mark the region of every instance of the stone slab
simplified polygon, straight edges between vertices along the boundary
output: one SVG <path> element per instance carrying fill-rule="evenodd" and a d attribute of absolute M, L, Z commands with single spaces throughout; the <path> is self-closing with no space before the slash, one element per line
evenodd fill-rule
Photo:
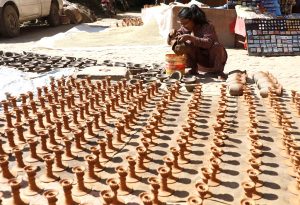
<path fill-rule="evenodd" d="M 87 76 L 91 76 L 92 79 L 103 79 L 107 76 L 111 76 L 111 79 L 116 81 L 122 79 L 122 78 L 126 78 L 129 79 L 129 72 L 127 68 L 125 67 L 108 66 L 104 66 L 100 65 L 102 66 L 94 66 L 85 68 L 77 73 L 77 77 L 79 78 L 83 78 Z"/>

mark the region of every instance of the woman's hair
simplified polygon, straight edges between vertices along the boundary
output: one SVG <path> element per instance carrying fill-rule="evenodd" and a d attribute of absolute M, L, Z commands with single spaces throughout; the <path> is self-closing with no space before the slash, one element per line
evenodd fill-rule
<path fill-rule="evenodd" d="M 198 5 L 193 4 L 189 7 L 185 7 L 180 10 L 178 14 L 178 17 L 181 19 L 188 19 L 193 21 L 194 23 L 198 25 L 199 24 L 201 25 L 208 24 L 208 19 L 207 21 L 205 13 L 197 6 Z"/>

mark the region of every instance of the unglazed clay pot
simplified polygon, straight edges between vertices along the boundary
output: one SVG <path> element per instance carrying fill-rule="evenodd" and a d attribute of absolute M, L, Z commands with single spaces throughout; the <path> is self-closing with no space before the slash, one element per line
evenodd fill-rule
<path fill-rule="evenodd" d="M 244 189 L 246 197 L 251 198 L 255 200 L 257 200 L 261 198 L 262 197 L 261 194 L 256 191 L 255 183 L 251 181 L 245 181 L 247 182 L 242 182 L 242 186 Z"/>
<path fill-rule="evenodd" d="M 202 205 L 203 203 L 203 201 L 200 197 L 196 196 L 190 196 L 187 200 L 188 205 Z"/>
<path fill-rule="evenodd" d="M 198 191 L 199 194 L 201 199 L 203 200 L 211 197 L 211 194 L 209 193 L 209 189 L 208 185 L 203 182 L 197 182 L 195 186 L 197 191 Z"/>
<path fill-rule="evenodd" d="M 234 84 L 233 82 L 228 85 L 230 95 L 235 96 L 239 96 L 243 95 L 243 91 L 244 87 L 243 89 L 244 85 L 241 83 L 235 82 Z"/>
<path fill-rule="evenodd" d="M 268 72 L 264 72 L 260 71 L 260 72 L 254 74 L 253 77 L 260 91 L 260 95 L 264 98 L 268 97 L 270 92 L 271 93 L 278 95 L 276 96 L 281 96 L 282 94 L 283 87 L 279 84 L 277 80 L 272 74 Z"/>
<path fill-rule="evenodd" d="M 8 183 L 11 187 L 12 195 L 11 201 L 6 204 L 15 205 L 29 205 L 29 203 L 23 199 L 22 199 L 20 195 L 21 183 L 21 179 L 19 178 L 20 179 L 14 178 L 13 178 L 9 180 Z"/>
<path fill-rule="evenodd" d="M 256 202 L 253 200 L 249 198 L 246 198 L 242 199 L 240 204 L 243 205 L 256 205 Z"/>
<path fill-rule="evenodd" d="M 43 194 L 43 196 L 47 199 L 48 203 L 48 205 L 54 205 L 58 204 L 56 202 L 58 201 L 57 196 L 59 192 L 57 190 L 51 189 L 50 190 L 46 190 Z"/>
<path fill-rule="evenodd" d="M 185 84 L 185 87 L 188 92 L 193 92 L 197 84 L 191 84 L 193 83 L 189 84 Z"/>
<path fill-rule="evenodd" d="M 9 181 L 9 180 L 14 178 L 17 177 L 13 174 L 11 172 L 9 168 L 9 156 L 7 155 L 0 155 L 0 165 L 2 173 L 1 171 L 0 174 L 0 181 L 1 183 L 5 183 Z"/>
<path fill-rule="evenodd" d="M 107 205 L 116 205 L 114 204 L 113 204 L 114 198 L 114 193 L 110 190 L 102 190 L 101 193 L 101 195 L 105 203 L 103 204 Z"/>
<path fill-rule="evenodd" d="M 243 72 L 239 71 L 234 73 L 233 73 L 229 75 L 226 81 L 228 87 L 229 93 L 230 95 L 235 96 L 239 96 L 243 95 L 244 87 L 246 83 L 247 74 Z M 221 93 L 224 93 L 223 95 L 225 94 L 224 92 L 224 88 L 226 87 L 221 87 Z"/>
<path fill-rule="evenodd" d="M 152 205 L 153 203 L 152 204 L 153 198 L 153 197 L 150 193 L 144 192 L 142 192 L 139 196 L 139 197 L 143 203 L 145 205 Z"/>
<path fill-rule="evenodd" d="M 27 196 L 33 196 L 38 194 L 43 191 L 42 190 L 41 188 L 37 186 L 36 181 L 36 175 L 38 167 L 34 166 L 28 166 L 24 167 L 24 170 L 27 174 L 28 182 L 28 186 L 24 191 L 23 193 Z"/>
<path fill-rule="evenodd" d="M 116 167 L 116 170 L 119 175 L 119 183 L 120 181 L 119 185 L 120 189 L 119 190 L 119 195 L 126 195 L 130 194 L 133 190 L 128 187 L 126 182 L 126 178 L 128 174 L 126 169 L 124 167 L 120 166 Z"/>

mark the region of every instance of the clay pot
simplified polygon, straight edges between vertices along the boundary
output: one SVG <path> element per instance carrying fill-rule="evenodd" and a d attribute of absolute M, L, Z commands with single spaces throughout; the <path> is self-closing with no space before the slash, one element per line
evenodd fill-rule
<path fill-rule="evenodd" d="M 242 186 L 244 189 L 246 197 L 251 198 L 255 200 L 257 200 L 261 198 L 261 195 L 260 194 L 256 192 L 255 183 L 250 181 L 248 182 L 242 182 Z"/>
<path fill-rule="evenodd" d="M 132 67 L 128 67 L 129 71 L 132 75 L 136 75 L 144 72 L 144 68 Z"/>
<path fill-rule="evenodd" d="M 203 201 L 200 197 L 196 196 L 190 196 L 189 198 L 188 196 L 187 203 L 188 201 L 188 205 L 202 205 Z"/>
<path fill-rule="evenodd" d="M 226 81 L 228 85 L 229 84 L 230 84 L 235 82 L 243 84 L 246 84 L 246 75 L 243 73 L 232 73 L 234 74 L 230 74 L 227 79 Z"/>
<path fill-rule="evenodd" d="M 160 187 L 159 196 L 166 197 L 172 195 L 173 191 L 173 190 L 168 187 L 167 182 L 168 178 L 170 174 L 170 170 L 169 168 L 165 166 L 162 166 L 157 169 L 157 170 L 160 176 L 161 176 L 161 180 L 160 180 L 161 182 Z"/>
<path fill-rule="evenodd" d="M 210 198 L 211 196 L 210 192 L 209 194 L 209 189 L 208 185 L 202 182 L 197 182 L 195 186 L 197 191 L 198 191 L 199 194 L 201 199 L 204 200 L 202 199 Z"/>
<path fill-rule="evenodd" d="M 157 74 L 156 77 L 162 82 L 169 77 L 167 74 Z"/>
<path fill-rule="evenodd" d="M 57 200 L 58 202 L 57 196 L 59 192 L 57 190 L 51 189 L 50 190 L 46 190 L 43 194 L 43 196 L 47 199 L 48 203 L 48 205 L 56 205 Z"/>
<path fill-rule="evenodd" d="M 253 74 L 253 79 L 255 82 L 256 83 L 260 78 L 264 78 L 267 77 L 267 73 L 263 72 L 264 71 L 260 71 L 258 72 Z"/>
<path fill-rule="evenodd" d="M 256 205 L 256 202 L 253 200 L 249 198 L 246 198 L 242 199 L 240 204 L 243 205 Z"/>
<path fill-rule="evenodd" d="M 12 174 L 9 168 L 9 160 L 8 162 L 9 156 L 7 155 L 0 155 L 0 164 L 2 173 L 1 171 L 0 174 L 0 182 L 3 183 L 9 181 L 11 179 L 17 177 L 13 174 Z"/>
<path fill-rule="evenodd" d="M 259 139 L 259 135 L 256 129 L 254 128 L 249 128 L 248 130 L 248 134 L 250 138 L 254 140 L 258 140 Z"/>
<path fill-rule="evenodd" d="M 105 205 L 112 205 L 112 204 L 114 200 L 114 192 L 113 192 L 110 190 L 102 190 L 101 193 L 101 195 L 104 201 L 105 201 Z"/>
<path fill-rule="evenodd" d="M 194 84 L 196 81 L 197 80 L 195 76 L 190 76 L 192 77 L 184 77 L 180 80 L 186 84 Z"/>
<path fill-rule="evenodd" d="M 65 205 L 78 204 L 77 201 L 74 200 L 72 195 L 76 195 L 78 190 L 78 189 L 74 191 L 74 189 L 72 194 L 73 184 L 73 180 L 71 179 L 63 179 L 59 181 L 59 182 L 63 189 L 64 194 L 63 201 L 60 202 Z"/>
<path fill-rule="evenodd" d="M 253 157 L 256 158 L 261 157 L 263 153 L 262 152 L 261 150 L 255 149 L 250 149 L 250 151 Z"/>
<path fill-rule="evenodd" d="M 252 139 L 251 144 L 255 149 L 261 150 L 263 146 L 262 142 L 254 140 L 253 141 Z"/>
<path fill-rule="evenodd" d="M 159 201 L 158 196 L 158 195 L 160 187 L 160 182 L 158 178 L 156 177 L 149 177 L 147 181 L 148 181 L 148 182 L 151 186 L 151 191 L 153 198 L 153 204 L 163 204 Z"/>
<path fill-rule="evenodd" d="M 204 167 L 202 167 L 201 170 L 203 176 L 202 179 L 205 184 L 208 184 L 208 181 L 211 177 L 213 173 L 213 172 L 210 168 Z"/>
<path fill-rule="evenodd" d="M 191 84 L 193 83 L 189 84 L 185 84 L 185 87 L 188 92 L 193 92 L 197 84 Z"/>
<path fill-rule="evenodd" d="M 115 61 L 114 66 L 121 67 L 126 67 L 126 63 L 120 62 L 116 62 Z"/>
<path fill-rule="evenodd" d="M 171 85 L 176 83 L 177 82 L 179 81 L 176 79 L 166 78 L 168 79 L 163 80 L 163 82 L 170 86 Z"/>
<path fill-rule="evenodd" d="M 142 192 L 139 196 L 139 197 L 143 203 L 145 205 L 152 205 L 153 203 L 152 204 L 153 197 L 150 193 L 144 192 Z"/>
<path fill-rule="evenodd" d="M 174 72 L 170 75 L 170 79 L 174 79 L 178 81 L 180 81 L 182 77 L 182 73 L 180 71 L 176 71 Z"/>
<path fill-rule="evenodd" d="M 13 178 L 8 181 L 9 185 L 11 186 L 12 194 L 13 195 L 11 200 L 9 204 L 8 202 L 7 204 L 18 205 L 29 205 L 29 203 L 28 202 L 23 200 L 23 198 L 22 200 L 20 195 L 21 183 L 21 179 Z"/>
<path fill-rule="evenodd" d="M 241 83 L 236 82 L 234 83 L 229 84 L 229 91 L 230 95 L 235 96 L 239 96 L 243 95 L 243 91 L 244 87 L 243 89 L 244 85 Z"/>
<path fill-rule="evenodd" d="M 256 187 L 260 187 L 263 186 L 262 182 L 258 179 L 258 175 L 261 173 L 257 170 L 255 169 L 249 169 L 248 168 L 247 173 L 252 182 L 254 182 Z"/>
<path fill-rule="evenodd" d="M 263 87 L 265 88 L 261 88 L 259 92 L 261 97 L 266 98 L 268 97 L 269 93 L 269 87 Z"/>
<path fill-rule="evenodd" d="M 9 66 L 18 68 L 22 66 L 22 63 L 14 62 L 10 63 L 8 63 Z"/>
<path fill-rule="evenodd" d="M 145 77 L 144 80 L 145 82 L 150 83 L 155 81 L 158 79 L 155 77 Z"/>

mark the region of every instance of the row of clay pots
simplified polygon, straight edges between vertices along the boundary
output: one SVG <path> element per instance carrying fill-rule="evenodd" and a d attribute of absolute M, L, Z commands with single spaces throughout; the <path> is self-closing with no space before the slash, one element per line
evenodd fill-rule
<path fill-rule="evenodd" d="M 153 63 L 152 65 L 150 64 L 144 64 L 129 62 L 115 62 L 111 60 L 104 60 L 102 64 L 108 66 L 125 67 L 129 70 L 131 75 L 133 75 L 133 78 L 140 79 L 143 77 L 154 77 L 157 73 L 161 73 L 162 72 L 162 68 L 160 64 Z"/>
<path fill-rule="evenodd" d="M 243 95 L 244 85 L 246 84 L 247 74 L 243 72 L 240 71 L 229 75 L 226 81 L 228 87 L 229 93 L 232 96 L 239 96 Z"/>
<path fill-rule="evenodd" d="M 226 85 L 224 83 L 220 90 L 221 95 L 218 104 L 218 112 L 216 117 L 216 122 L 213 126 L 214 131 L 213 142 L 212 146 L 210 148 L 212 156 L 209 160 L 209 166 L 203 167 L 200 169 L 202 174 L 201 179 L 196 182 L 195 187 L 198 193 L 198 196 L 190 196 L 188 199 L 188 205 L 200 205 L 205 204 L 204 201 L 212 197 L 214 195 L 209 191 L 209 187 L 216 187 L 220 185 L 221 181 L 218 179 L 217 174 L 220 173 L 220 165 L 222 161 L 221 157 L 224 152 L 222 148 L 225 144 L 224 140 L 228 138 L 225 136 L 226 125 L 225 116 L 227 105 L 226 89 Z M 199 108 L 195 107 L 189 107 L 189 112 L 195 114 L 199 113 Z M 201 97 L 198 103 L 201 102 Z"/>
<path fill-rule="evenodd" d="M 81 194 L 85 195 L 90 191 L 84 186 L 83 177 L 84 174 L 88 175 L 88 178 L 93 180 L 98 176 L 95 176 L 92 165 L 89 164 L 96 164 L 95 159 L 97 159 L 92 153 L 85 158 L 89 165 L 88 171 L 85 174 L 84 167 L 75 167 L 71 170 L 76 174 L 77 184 L 73 193 L 73 195 L 71 191 L 72 187 L 72 181 L 68 180 L 61 180 L 60 182 L 64 189 L 66 201 L 66 204 L 76 204 L 72 199 L 72 195 L 77 196 L 82 196 Z M 127 186 L 125 179 L 127 172 L 125 168 L 117 167 L 117 172 L 120 176 L 119 182 L 115 179 L 108 179 L 107 184 L 111 187 L 111 191 L 106 190 L 101 192 L 102 197 L 107 204 L 110 204 L 111 200 L 115 200 L 115 204 L 121 205 L 124 204 L 121 200 L 117 199 L 117 191 L 131 192 Z M 14 204 L 27 204 L 20 197 L 19 193 L 20 187 L 20 182 L 14 179 L 8 168 L 8 156 L 0 156 L 0 163 L 2 170 L 1 174 L 2 178 L 11 180 L 10 184 L 13 183 L 18 187 L 16 193 L 13 198 L 13 200 L 16 200 Z M 58 157 L 51 154 L 47 154 L 42 157 L 45 162 L 46 172 L 41 176 L 41 180 L 48 180 L 57 181 L 60 179 L 54 174 L 52 169 L 53 165 L 58 166 L 57 159 Z M 57 191 L 53 190 L 47 190 L 44 195 L 47 197 L 48 201 L 51 199 L 54 205 L 56 200 L 55 196 L 57 195 Z M 147 88 L 147 94 L 149 99 L 158 92 L 154 84 Z M 70 82 L 74 81 L 74 86 L 80 83 L 85 84 L 82 86 L 92 85 L 91 79 L 89 78 L 85 81 L 80 81 L 76 82 L 71 77 Z M 164 175 L 166 169 L 165 167 L 158 170 L 164 182 L 166 182 L 167 175 Z M 66 79 L 62 79 L 57 81 L 57 85 L 61 90 L 66 83 Z M 110 78 L 106 78 L 105 80 L 101 81 L 102 86 L 106 85 L 110 85 Z M 34 179 L 28 182 L 31 188 L 38 188 L 35 184 Z M 45 97 L 42 93 L 41 87 L 38 91 L 38 95 L 41 97 Z M 77 137 L 78 133 L 74 133 L 75 138 L 75 142 L 80 142 Z M 51 92 L 47 89 L 47 87 L 42 87 L 45 93 Z M 76 148 L 80 149 L 82 148 L 80 143 L 76 143 Z M 172 96 L 175 95 L 175 87 L 171 89 L 172 93 Z M 51 91 L 56 91 L 56 86 L 54 84 L 53 89 L 51 85 Z M 139 111 L 143 109 L 142 105 L 145 102 L 138 106 Z M 153 121 L 155 125 L 156 118 L 152 118 L 149 122 Z M 119 125 L 116 125 L 118 131 L 117 133 L 121 134 L 121 130 L 118 129 Z M 167 93 L 167 98 L 171 98 L 171 93 Z M 33 100 L 32 92 L 28 97 Z M 160 107 L 158 111 L 164 111 L 164 108 Z M 120 86 L 125 89 L 126 83 L 122 82 L 124 86 Z M 176 89 L 178 93 L 179 87 L 176 83 Z M 140 93 L 140 97 L 144 96 L 145 93 Z M 139 89 L 136 91 L 141 91 L 141 86 L 138 86 Z M 74 92 L 75 88 L 73 89 L 69 89 L 69 91 Z M 30 169 L 30 172 L 35 172 L 36 170 Z M 144 153 L 142 149 L 139 155 Z M 143 167 L 142 162 L 139 166 Z M 102 146 L 100 150 L 104 150 Z M 23 160 L 19 160 L 19 164 Z M 167 187 L 162 186 L 163 189 Z M 12 103 L 14 107 L 15 103 Z M 150 124 L 149 126 L 155 126 Z M 46 143 L 40 143 L 44 145 Z M 16 100 L 11 100 L 13 102 Z M 167 183 L 162 183 L 164 185 Z M 82 90 L 85 92 L 85 89 Z M 135 163 L 135 160 L 132 161 Z M 25 100 L 26 105 L 26 97 Z M 58 164 L 62 165 L 61 163 Z M 151 90 L 152 94 L 150 92 Z M 30 148 L 31 151 L 31 145 Z"/>
<path fill-rule="evenodd" d="M 121 22 L 122 23 L 116 23 L 116 25 L 117 27 L 122 26 L 122 27 L 133 26 L 142 26 L 143 24 L 143 22 L 141 18 L 140 17 L 136 17 L 134 18 L 123 18 Z"/>
<path fill-rule="evenodd" d="M 300 116 L 300 99 L 299 92 L 298 92 L 295 90 L 291 90 L 291 100 L 295 107 L 298 113 L 297 112 L 298 116 Z"/>
<path fill-rule="evenodd" d="M 267 72 L 260 71 L 253 74 L 253 79 L 255 83 L 256 83 L 260 93 L 261 97 L 265 98 L 268 97 L 268 94 L 270 90 L 277 95 L 280 96 L 282 95 L 283 88 L 282 86 L 272 74 L 268 72 Z"/>
<path fill-rule="evenodd" d="M 211 159 L 210 162 L 211 163 L 210 167 L 204 167 L 201 169 L 202 173 L 202 181 L 198 181 L 195 186 L 199 194 L 198 196 L 190 196 L 188 199 L 188 205 L 202 205 L 206 199 L 210 198 L 213 194 L 209 190 L 210 186 L 214 187 L 219 185 L 220 183 L 215 174 L 218 173 L 220 163 L 222 162 L 221 157 L 224 152 L 222 148 L 225 144 L 224 140 L 228 137 L 223 133 L 226 131 L 226 123 L 225 118 L 224 120 L 227 104 L 226 106 L 227 101 L 226 92 L 226 85 L 222 85 L 221 90 L 221 98 L 219 101 L 219 105 L 217 117 L 217 123 L 213 125 L 214 130 L 215 132 L 213 142 L 215 147 L 211 147 L 212 153 L 215 159 Z M 241 199 L 240 204 L 243 205 L 255 205 L 256 203 L 253 197 L 255 194 L 255 186 L 254 182 L 250 182 L 246 181 L 248 182 L 242 183 L 243 189 L 244 187 L 246 197 Z M 256 170 L 250 169 L 246 171 L 250 178 L 256 182 L 257 174 Z M 246 96 L 249 92 L 249 88 L 248 90 L 246 86 Z M 252 100 L 252 98 L 247 98 L 247 100 Z"/>
<path fill-rule="evenodd" d="M 22 54 L 10 52 L 6 52 L 0 51 L 0 65 L 3 65 L 16 68 L 25 72 L 45 72 L 56 68 L 60 68 L 73 67 L 82 69 L 82 68 L 94 66 L 99 65 L 114 66 L 127 67 L 133 76 L 139 74 L 143 76 L 146 72 L 153 72 L 160 73 L 162 69 L 160 64 L 153 63 L 152 65 L 146 64 L 138 64 L 131 62 L 123 63 L 125 62 L 114 62 L 110 60 L 104 60 L 102 64 L 97 64 L 97 60 L 71 57 L 50 56 L 46 55 L 24 52 Z M 145 77 L 149 77 L 147 73 Z"/>
<path fill-rule="evenodd" d="M 261 193 L 257 192 L 256 188 L 261 187 L 263 186 L 263 182 L 260 180 L 258 175 L 261 173 L 260 169 L 263 143 L 260 140 L 260 136 L 258 133 L 257 129 L 258 125 L 258 121 L 256 117 L 256 111 L 255 102 L 252 91 L 251 90 L 248 86 L 245 86 L 244 97 L 248 107 L 249 126 L 248 129 L 248 139 L 250 142 L 251 146 L 250 150 L 251 158 L 249 159 L 250 167 L 247 171 L 248 176 L 250 180 L 245 180 L 242 184 L 243 187 L 245 192 L 245 196 L 247 197 L 248 203 L 250 205 L 255 204 L 255 201 L 260 199 L 262 197 Z M 246 202 L 243 204 L 247 204 Z"/>
<path fill-rule="evenodd" d="M 160 177 L 152 177 L 148 178 L 148 181 L 151 186 L 151 192 L 142 192 L 139 196 L 144 205 L 157 204 L 166 204 L 159 200 L 159 196 L 163 197 L 167 197 L 172 195 L 174 191 L 173 189 L 169 188 L 168 184 L 172 181 L 172 183 L 176 183 L 178 179 L 173 175 L 174 171 L 181 172 L 182 170 L 179 166 L 179 162 L 184 156 L 184 150 L 180 148 L 178 149 L 174 147 L 170 149 L 174 158 L 166 156 L 163 158 L 165 165 L 157 168 L 157 171 Z M 172 86 L 166 91 L 162 95 L 162 99 L 157 103 L 156 108 L 153 114 L 148 121 L 149 123 L 142 132 L 144 137 L 141 139 L 143 146 L 136 147 L 139 155 L 137 161 L 138 167 L 136 171 L 140 172 L 144 172 L 148 169 L 142 162 L 145 160 L 152 160 L 147 156 L 147 152 L 151 152 L 149 149 L 149 145 L 154 146 L 158 144 L 155 141 L 155 133 L 158 129 L 158 125 L 164 124 L 163 120 L 166 111 L 169 107 L 169 103 L 175 100 L 180 93 L 178 83 Z M 146 154 L 141 155 L 142 151 Z"/>
<path fill-rule="evenodd" d="M 283 107 L 279 97 L 274 93 L 270 92 L 268 98 L 271 106 L 274 112 L 274 117 L 278 125 L 278 127 L 282 129 L 281 147 L 282 151 L 281 154 L 284 158 L 288 158 L 285 160 L 286 164 L 289 168 L 288 168 L 287 172 L 290 176 L 295 177 L 295 181 L 291 182 L 288 186 L 288 191 L 296 196 L 299 195 L 300 191 L 299 186 L 300 188 L 300 153 L 298 149 L 299 145 L 292 133 L 292 119 L 288 116 L 286 116 L 286 112 L 284 112 L 285 108 Z M 298 196 L 290 199 L 291 204 L 299 204 L 300 202 Z M 295 98 L 296 92 L 292 91 L 292 101 L 296 103 Z"/>
<path fill-rule="evenodd" d="M 0 65 L 4 65 L 9 67 L 13 67 L 19 70 L 26 72 L 44 72 L 49 71 L 56 68 L 61 68 L 72 67 L 83 68 L 92 66 L 96 65 L 97 61 L 96 60 L 79 58 L 71 57 L 50 56 L 46 55 L 30 53 L 25 52 L 22 54 L 11 52 L 0 52 Z"/>

